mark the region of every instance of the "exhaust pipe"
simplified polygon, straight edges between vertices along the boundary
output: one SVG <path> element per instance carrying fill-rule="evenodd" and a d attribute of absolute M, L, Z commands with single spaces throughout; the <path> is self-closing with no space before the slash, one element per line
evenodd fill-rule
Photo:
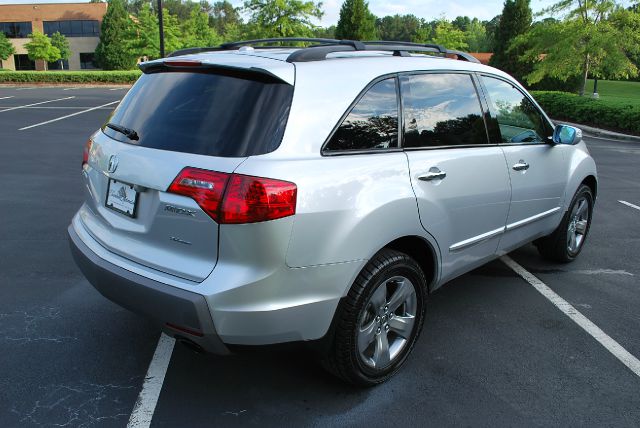
<path fill-rule="evenodd" d="M 175 339 L 180 343 L 192 351 L 199 354 L 204 354 L 205 352 L 204 348 L 200 345 L 191 340 L 181 336 L 176 336 Z"/>

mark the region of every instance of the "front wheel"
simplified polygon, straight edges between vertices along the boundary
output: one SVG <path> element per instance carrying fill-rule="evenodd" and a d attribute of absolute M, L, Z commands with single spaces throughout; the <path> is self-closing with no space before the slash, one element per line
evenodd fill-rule
<path fill-rule="evenodd" d="M 404 362 L 411 351 L 422 328 L 427 293 L 425 277 L 419 265 L 408 255 L 394 250 L 384 249 L 371 259 L 359 275 L 348 294 L 339 305 L 332 348 L 323 363 L 329 371 L 346 381 L 358 385 L 369 386 L 381 383 L 393 375 Z"/>
<path fill-rule="evenodd" d="M 565 214 L 558 228 L 551 234 L 537 241 L 536 244 L 541 255 L 546 258 L 555 261 L 566 263 L 574 260 L 582 250 L 590 228 L 592 217 L 594 201 L 592 191 L 587 185 L 582 185 L 575 194 L 568 210 Z"/>

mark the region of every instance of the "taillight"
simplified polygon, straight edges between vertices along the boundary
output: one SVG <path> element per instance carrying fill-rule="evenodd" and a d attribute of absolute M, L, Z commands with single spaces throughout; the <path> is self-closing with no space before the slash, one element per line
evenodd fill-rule
<path fill-rule="evenodd" d="M 227 182 L 230 174 L 192 168 L 184 168 L 178 175 L 170 186 L 168 192 L 187 196 L 195 200 L 202 209 L 217 222 L 219 223 L 219 209 Z"/>
<path fill-rule="evenodd" d="M 234 174 L 232 174 L 224 199 L 221 215 L 222 223 L 232 224 L 251 223 L 272 220 L 294 215 L 296 207 L 297 189 L 296 185 L 289 182 L 265 178 Z"/>
<path fill-rule="evenodd" d="M 192 168 L 186 168 L 177 175 L 167 192 L 179 194 L 190 197 L 196 201 L 203 210 L 217 222 L 221 224 L 235 224 L 252 223 L 273 220 L 294 215 L 296 210 L 297 188 L 295 184 L 290 182 L 266 178 L 235 174 L 229 174 Z"/>
<path fill-rule="evenodd" d="M 83 171 L 84 170 L 86 165 L 88 165 L 89 158 L 92 145 L 93 142 L 90 138 L 86 143 L 83 150 L 82 167 Z"/>

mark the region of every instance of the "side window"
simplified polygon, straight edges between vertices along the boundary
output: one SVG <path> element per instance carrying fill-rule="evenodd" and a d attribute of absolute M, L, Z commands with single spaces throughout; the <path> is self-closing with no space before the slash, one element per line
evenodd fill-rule
<path fill-rule="evenodd" d="M 536 107 L 521 91 L 505 81 L 499 79 L 483 76 L 483 81 L 488 93 L 490 107 L 493 115 L 497 119 L 503 143 L 527 143 L 546 142 L 552 134 L 553 130 L 547 121 Z"/>
<path fill-rule="evenodd" d="M 402 90 L 404 125 L 404 147 L 429 147 L 488 144 L 488 142 L 483 115 L 478 95 L 470 75 L 464 74 L 438 74 L 413 75 L 402 77 Z"/>
<path fill-rule="evenodd" d="M 368 90 L 349 113 L 325 147 L 323 151 L 373 150 L 398 147 L 398 103 L 395 78 L 390 78 L 377 83 Z"/>

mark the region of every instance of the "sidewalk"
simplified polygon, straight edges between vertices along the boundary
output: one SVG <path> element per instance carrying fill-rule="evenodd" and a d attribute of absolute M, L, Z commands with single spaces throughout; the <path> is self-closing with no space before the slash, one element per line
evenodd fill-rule
<path fill-rule="evenodd" d="M 553 122 L 557 124 L 565 124 L 576 127 L 582 130 L 584 135 L 588 137 L 606 138 L 614 140 L 634 142 L 640 142 L 640 136 L 629 135 L 607 130 L 597 128 L 585 125 L 572 123 L 553 119 Z"/>

